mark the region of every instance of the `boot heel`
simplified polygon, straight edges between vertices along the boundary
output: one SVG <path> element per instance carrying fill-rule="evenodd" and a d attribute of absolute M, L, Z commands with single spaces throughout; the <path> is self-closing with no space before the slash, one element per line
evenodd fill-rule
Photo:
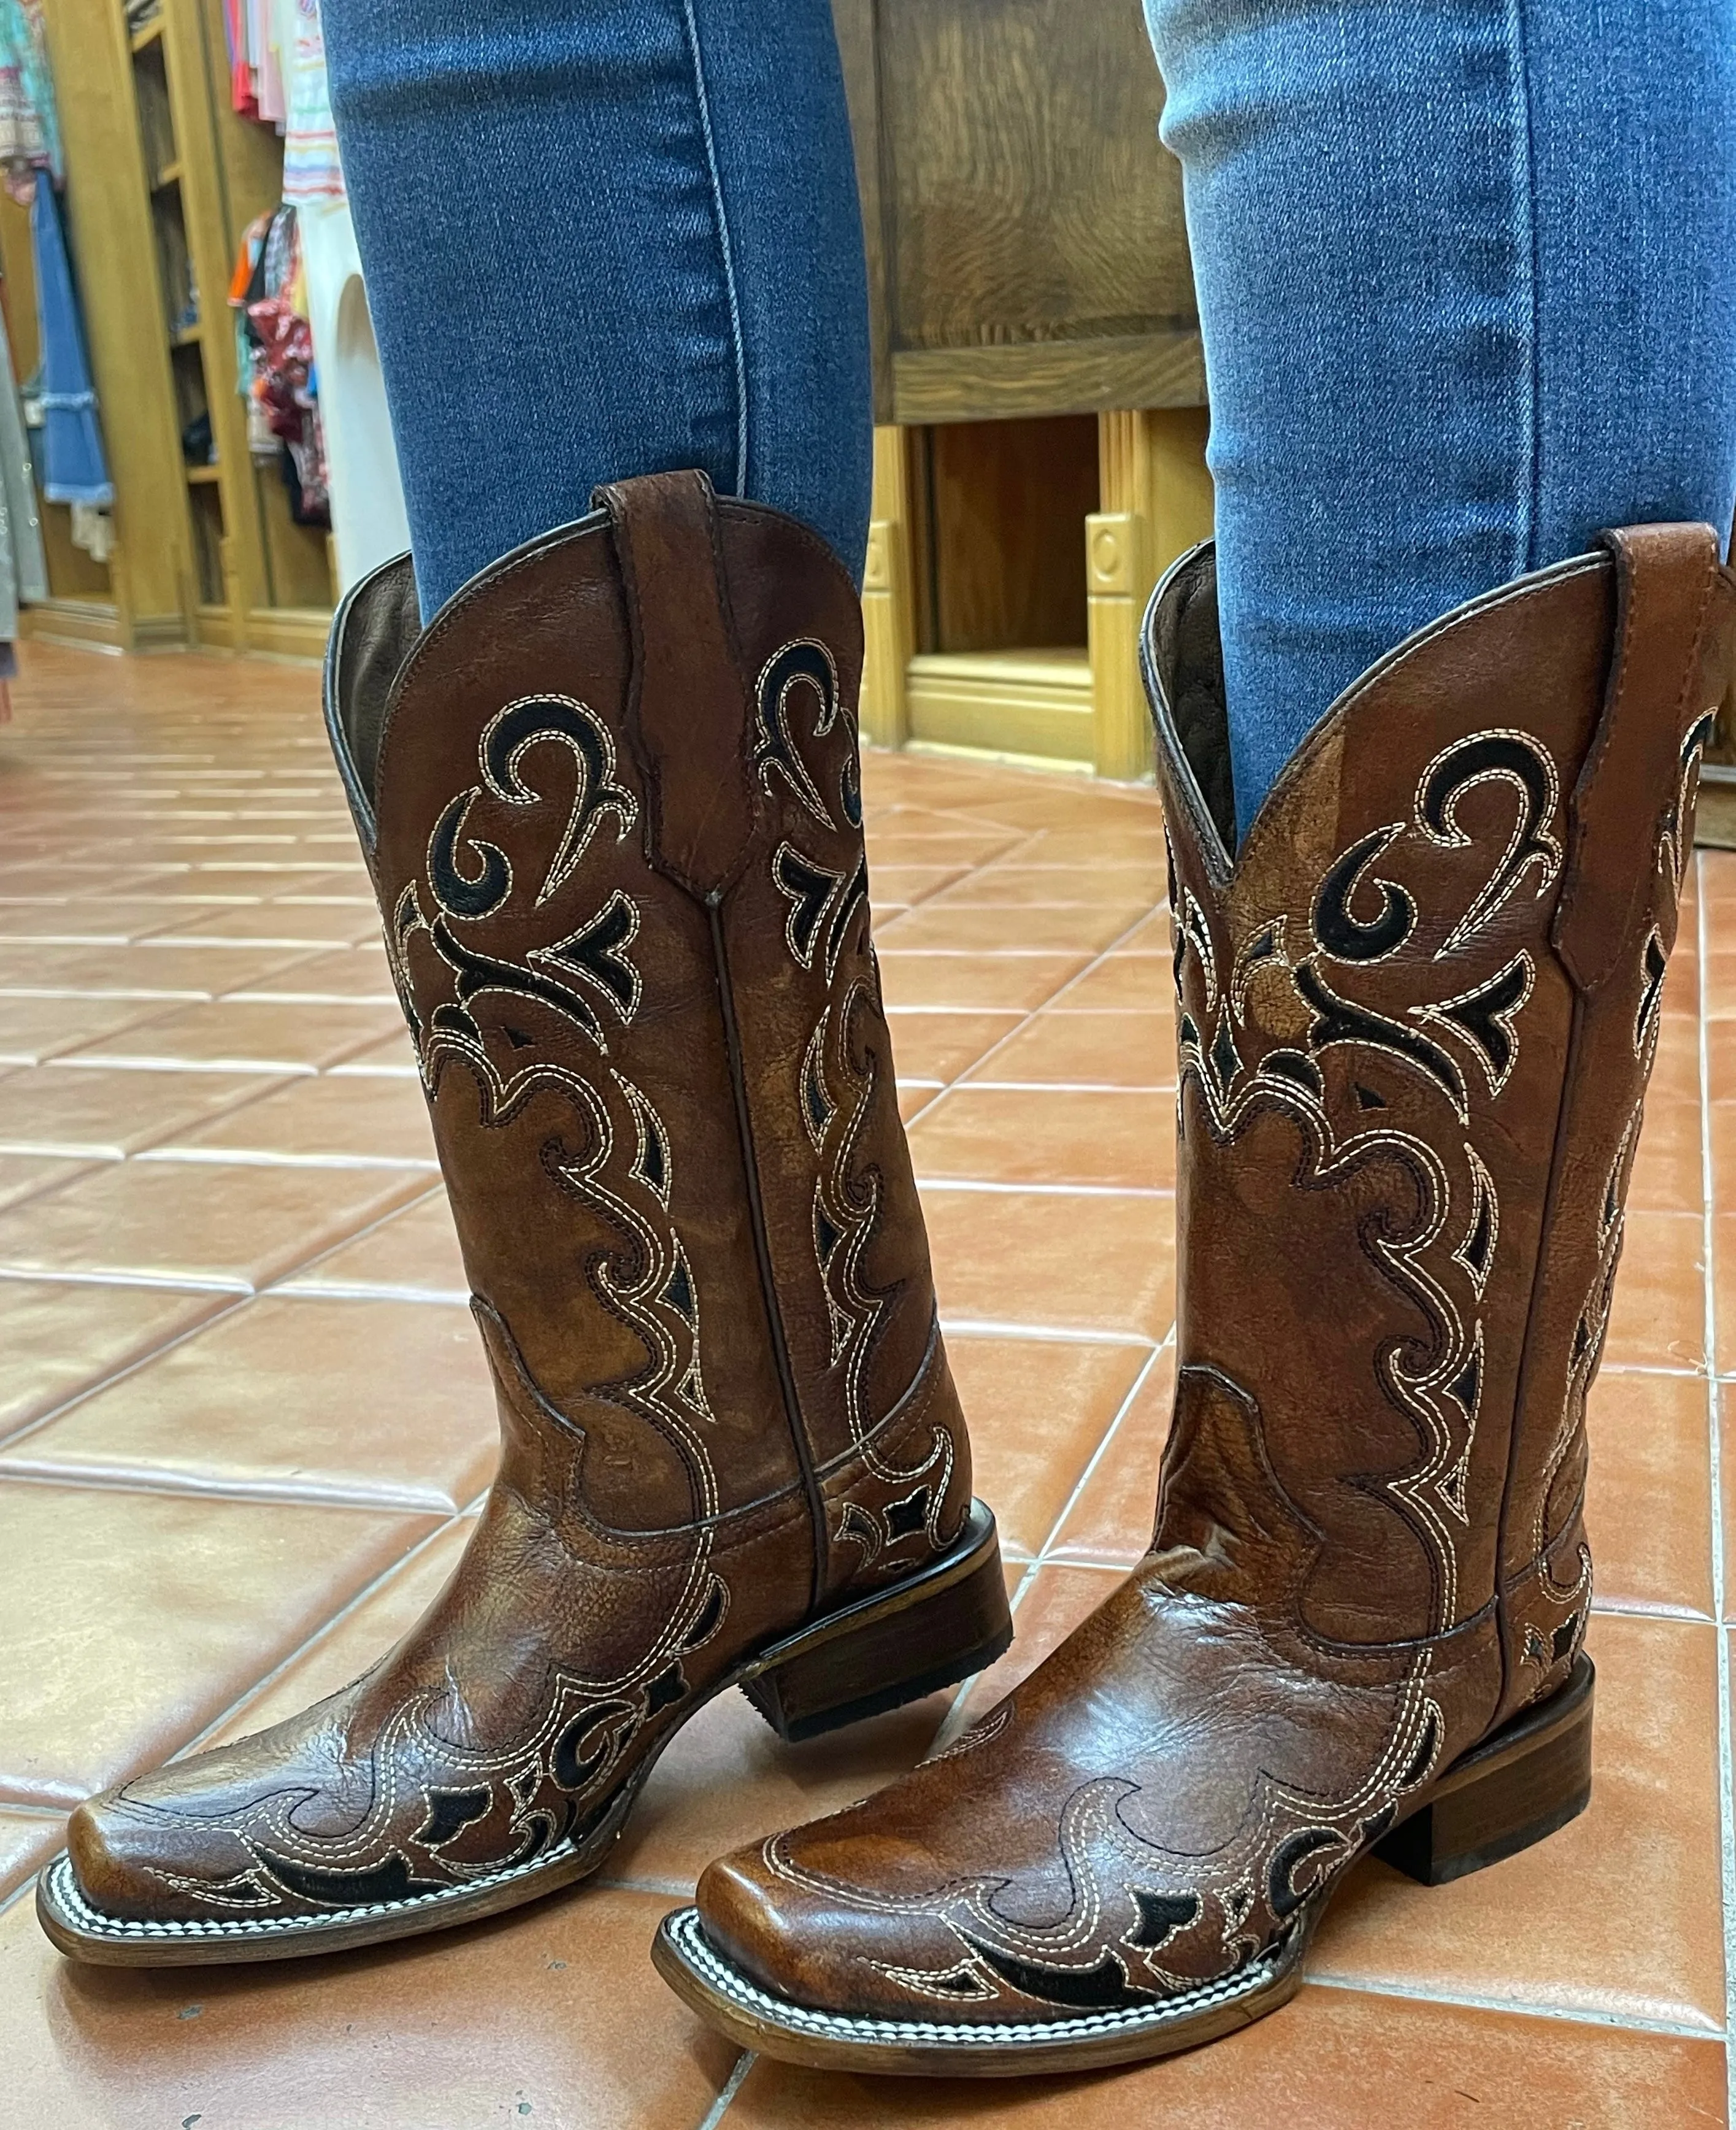
<path fill-rule="evenodd" d="M 1562 1827 L 1584 1810 L 1591 1797 L 1594 1670 L 1589 1658 L 1580 1655 L 1567 1683 L 1549 1701 L 1525 1712 L 1450 1768 L 1423 1807 L 1375 1846 L 1375 1855 L 1424 1884 L 1440 1885 L 1512 1855 Z"/>
<path fill-rule="evenodd" d="M 958 1540 L 948 1554 L 904 1583 L 817 1621 L 765 1653 L 740 1683 L 750 1699 L 784 1740 L 799 1741 L 904 1704 L 961 1680 L 986 1666 L 1010 1646 L 1013 1629 L 994 1517 L 985 1504 L 975 1502 Z"/>

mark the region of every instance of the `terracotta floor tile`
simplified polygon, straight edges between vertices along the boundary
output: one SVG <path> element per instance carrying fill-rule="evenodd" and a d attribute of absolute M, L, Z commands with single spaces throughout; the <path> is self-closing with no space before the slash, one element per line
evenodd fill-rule
<path fill-rule="evenodd" d="M 1161 813 L 1154 788 L 1107 787 L 1080 776 L 1067 780 L 1033 778 L 1031 790 L 1014 799 L 996 796 L 990 804 L 994 819 L 1027 830 L 1041 839 L 1035 848 L 1055 863 L 1082 858 L 1094 863 L 1162 854 Z"/>
<path fill-rule="evenodd" d="M 1720 944 L 1709 955 L 1704 977 L 1704 991 L 1705 1010 L 1709 1021 L 1718 1021 L 1736 1016 L 1736 948 Z"/>
<path fill-rule="evenodd" d="M 1141 1559 L 1149 1546 L 1154 1523 L 1161 1462 L 1170 1426 L 1175 1378 L 1175 1352 L 1171 1346 L 1152 1358 L 1144 1378 L 1083 1485 L 1045 1557 L 1055 1562 L 1127 1568 Z"/>
<path fill-rule="evenodd" d="M 912 910 L 877 933 L 881 952 L 908 952 L 923 948 L 987 953 L 1011 948 L 1094 953 L 1104 952 L 1147 912 L 1145 902 L 1104 900 L 1063 905 L 1032 905 L 1020 907 L 1016 912 L 942 898 Z"/>
<path fill-rule="evenodd" d="M 470 1291 L 448 1201 L 442 1188 L 381 1220 L 369 1230 L 312 1263 L 285 1285 L 284 1292 L 413 1297 L 468 1305 Z"/>
<path fill-rule="evenodd" d="M 220 1294 L 129 1285 L 0 1279 L 0 1350 L 6 1360 L 0 1378 L 0 1440 L 184 1334 L 227 1303 Z"/>
<path fill-rule="evenodd" d="M 1122 1333 L 1157 1341 L 1166 1334 L 1174 1316 L 1174 1210 L 1170 1198 L 955 1190 L 937 1185 L 923 1192 L 923 1199 L 942 1316 L 973 1321 Z"/>
<path fill-rule="evenodd" d="M 235 1157 L 421 1167 L 432 1172 L 437 1165 L 427 1106 L 418 1081 L 395 1076 L 364 1075 L 341 1077 L 322 1075 L 297 1079 L 228 1115 L 170 1135 L 159 1144 L 153 1158 L 230 1154 Z"/>
<path fill-rule="evenodd" d="M 894 906 L 907 908 L 915 906 L 955 883 L 963 882 L 971 877 L 971 868 L 963 863 L 878 863 L 870 869 L 870 881 L 871 905 L 877 924 Z"/>
<path fill-rule="evenodd" d="M 60 1053 L 139 1025 L 166 1010 L 164 1002 L 142 1000 L 0 995 L 0 1063 L 35 1064 Z"/>
<path fill-rule="evenodd" d="M 312 1706 L 360 1678 L 419 1620 L 456 1565 L 475 1526 L 475 1516 L 462 1516 L 440 1526 L 328 1624 L 317 1630 L 308 1645 L 236 1703 L 202 1742 L 217 1745 L 256 1733 Z"/>
<path fill-rule="evenodd" d="M 278 975 L 307 956 L 306 949 L 279 948 L 250 942 L 193 945 L 152 938 L 127 947 L 82 950 L 67 957 L 63 980 L 81 991 L 187 995 L 194 998 L 214 998 L 230 990 Z M 11 957 L 0 954 L 0 972 L 5 969 Z M 29 980 L 0 974 L 0 981 Z"/>
<path fill-rule="evenodd" d="M 1055 1010 L 1069 1012 L 1134 1011 L 1172 1015 L 1173 987 L 1167 958 L 1158 954 L 1118 952 L 1108 955 L 1054 1000 Z"/>
<path fill-rule="evenodd" d="M 1662 995 L 1662 1014 L 1665 1020 L 1681 1020 L 1690 1028 L 1697 1027 L 1701 992 L 1701 974 L 1698 957 L 1692 950 L 1691 938 L 1684 938 L 1671 955 Z M 1709 985 L 1709 993 L 1717 981 L 1715 977 Z M 1709 995 L 1708 1009 L 1712 1010 Z"/>
<path fill-rule="evenodd" d="M 1174 1183 L 1175 1107 L 1171 1095 L 1137 1090 L 1078 1093 L 1062 1090 L 982 1087 L 966 1082 L 947 1093 L 910 1133 L 911 1156 L 918 1177 L 951 1177 L 1007 1182 L 1083 1185 L 1126 1189 L 1166 1190 Z"/>
<path fill-rule="evenodd" d="M 972 905 L 1006 908 L 1090 904 L 1102 900 L 1120 905 L 1148 910 L 1164 899 L 1166 883 L 1162 862 L 1118 860 L 1099 865 L 1056 864 L 1042 860 L 1041 842 L 1031 857 L 1012 857 L 977 869 L 945 891 L 948 905 Z"/>
<path fill-rule="evenodd" d="M 996 1512 L 1004 1550 L 1031 1557 L 1041 1550 L 1139 1373 L 1146 1357 L 1136 1346 L 954 1336 L 948 1343 L 949 1358 L 970 1428 L 975 1489 Z"/>
<path fill-rule="evenodd" d="M 1630 1210 L 1689 1213 L 1702 1217 L 1705 1211 L 1704 1163 L 1700 1110 L 1697 1091 L 1691 1099 L 1671 1099 L 1655 1089 L 1647 1102 L 1641 1139 L 1630 1181 L 1628 1203 Z"/>
<path fill-rule="evenodd" d="M 1176 1081 L 1173 1014 L 1166 1010 L 1143 1012 L 1042 1011 L 1020 1029 L 985 1065 L 981 1077 L 999 1083 L 1171 1089 Z"/>
<path fill-rule="evenodd" d="M 284 1077 L 255 1072 L 194 1072 L 77 1066 L 54 1063 L 9 1075 L 0 1093 L 0 1148 L 18 1150 L 48 1150 L 114 1160 L 205 1124 L 239 1105 L 268 1096 Z"/>
<path fill-rule="evenodd" d="M 439 1522 L 427 1514 L 193 1497 L 92 1488 L 0 1483 L 0 1612 L 8 1627 L 0 1643 L 0 1803 L 68 1803 L 172 1752 L 300 1645 L 321 1622 Z"/>
<path fill-rule="evenodd" d="M 948 1082 L 982 1058 L 996 1044 L 1019 1026 L 1022 1015 L 1017 1011 L 980 1012 L 901 1010 L 893 1005 L 888 1012 L 896 1067 L 899 1076 Z"/>
<path fill-rule="evenodd" d="M 358 907 L 345 902 L 279 897 L 269 902 L 188 919 L 161 930 L 155 936 L 165 942 L 248 941 L 306 948 L 353 944 L 379 934 L 379 916 L 373 906 Z"/>
<path fill-rule="evenodd" d="M 1630 1211 L 1605 1349 L 1605 1359 L 1614 1366 L 1699 1367 L 1705 1359 L 1705 1316 L 1702 1220 L 1698 1215 Z"/>
<path fill-rule="evenodd" d="M 427 1187 L 420 1171 L 127 1163 L 98 1169 L 41 1201 L 0 1214 L 0 1271 L 154 1278 L 246 1290 L 284 1276 Z"/>
<path fill-rule="evenodd" d="M 1150 2064 L 1080 2077 L 1025 2080 L 878 2080 L 800 2070 L 761 2058 L 750 2070 L 724 2119 L 732 2130 L 1257 2130 L 1271 2124 L 1321 2130 L 1706 2130 L 1725 2123 L 1725 2054 L 1720 2043 L 1314 1987 L 1276 2014 L 1208 2047 Z"/>
<path fill-rule="evenodd" d="M 1657 1103 L 1680 1101 L 1697 1105 L 1700 1096 L 1700 1049 L 1696 1026 L 1672 1020 L 1657 1044 L 1648 1096 L 1648 1109 Z M 1715 1042 L 1709 1046 L 1709 1058 L 1715 1079 L 1718 1063 L 1724 1048 Z M 1736 1097 L 1736 1082 L 1733 1082 L 1730 1091 Z"/>
<path fill-rule="evenodd" d="M 1075 1565 L 1038 1565 L 1018 1592 L 1014 1608 L 1014 1640 L 1010 1649 L 993 1665 L 976 1678 L 949 1726 L 953 1736 L 990 1711 L 1108 1598 L 1123 1578 L 1119 1573 Z"/>
<path fill-rule="evenodd" d="M 59 1812 L 28 1812 L 16 1809 L 0 1809 L 0 1903 L 64 1844 L 64 1815 Z"/>
<path fill-rule="evenodd" d="M 1703 1378 L 1610 1369 L 1602 1373 L 1592 1392 L 1588 1421 L 1592 1454 L 1586 1521 L 1594 1555 L 1595 1598 L 1601 1603 L 1686 1610 L 1710 1618 L 1713 1607 L 1710 1542 L 1711 1492 L 1707 1385 Z"/>
<path fill-rule="evenodd" d="M 660 1760 L 623 1836 L 603 1870 L 606 1880 L 674 1891 L 691 1887 L 708 1862 L 737 1846 L 856 1803 L 916 1765 L 932 1744 L 952 1697 L 943 1693 L 823 1738 L 790 1746 L 780 1741 L 742 1694 L 729 1691 L 711 1703 L 683 1728 Z"/>
<path fill-rule="evenodd" d="M 942 1007 L 967 1011 L 998 1010 L 1031 1011 L 1050 999 L 1088 963 L 1087 954 L 1048 953 L 985 954 L 971 952 L 896 953 L 887 949 L 880 955 L 885 995 L 889 1007 Z"/>
<path fill-rule="evenodd" d="M 1727 1211 L 1736 1205 L 1736 1099 L 1713 1102 L 1707 1111 L 1706 1124 L 1712 1163 L 1713 1187 L 1719 1205 Z M 1736 1056 L 1730 1060 L 1733 1070 L 1736 1070 Z M 1729 1047 L 1736 1053 L 1736 1043 Z"/>
<path fill-rule="evenodd" d="M 153 984 L 140 975 L 122 981 L 120 971 L 131 972 L 136 950 L 130 948 L 64 947 L 6 941 L 0 943 L 0 996 L 62 996 L 130 999 L 163 1006 L 179 1000 L 203 996 L 203 988 L 190 982 Z"/>
<path fill-rule="evenodd" d="M 1725 2013 L 1719 1829 L 1716 1630 L 1694 1623 L 1604 1615 L 1593 1619 L 1588 1644 L 1599 1670 L 1592 1804 L 1576 1822 L 1521 1855 L 1443 1888 L 1423 1889 L 1378 1861 L 1360 1865 L 1328 1911 L 1310 1956 L 1316 1969 L 1334 1977 L 1560 2008 L 1589 2017 L 1651 2020 L 1721 2032 Z"/>
<path fill-rule="evenodd" d="M 646 1951 L 668 1898 L 592 1886 L 578 1888 L 494 1921 L 380 1950 L 250 1967 L 141 1970 L 74 1967 L 53 1952 L 22 1902 L 0 1919 L 0 2056 L 7 2064 L 8 2104 L 21 2124 L 74 2123 L 81 2130 L 166 2130 L 193 2122 L 223 2130 L 465 2130 L 497 2123 L 539 2130 L 695 2130 L 732 2069 L 735 2050 L 698 2027 L 651 1968 Z"/>
<path fill-rule="evenodd" d="M 315 954 L 299 961 L 278 976 L 233 991 L 226 996 L 236 1000 L 300 1003 L 355 1000 L 395 1006 L 398 1001 L 384 952 L 376 941 Z"/>
<path fill-rule="evenodd" d="M 1718 1348 L 1717 1367 L 1722 1375 L 1736 1374 L 1736 1211 L 1721 1211 L 1712 1225 Z M 1720 1196 L 1720 1206 L 1731 1202 Z"/>
<path fill-rule="evenodd" d="M 1024 840 L 1017 831 L 960 824 L 943 819 L 926 825 L 907 814 L 869 819 L 866 843 L 870 882 L 883 871 L 911 864 L 967 867 L 984 864 L 1010 850 Z"/>
<path fill-rule="evenodd" d="M 77 900 L 40 898 L 0 899 L 0 940 L 91 945 L 123 943 L 184 922 L 189 914 L 185 905 L 159 898 L 90 895 Z"/>
<path fill-rule="evenodd" d="M 378 1500 L 409 1507 L 455 1511 L 486 1487 L 496 1461 L 498 1435 L 492 1383 L 469 1311 L 413 1302 L 266 1297 L 234 1311 L 0 1453 L 0 1474 L 260 1493 L 280 1498 Z"/>
<path fill-rule="evenodd" d="M 61 1187 L 88 1170 L 93 1164 L 82 1159 L 0 1152 L 0 1211 Z"/>
<path fill-rule="evenodd" d="M 397 1006 L 360 1002 L 289 1004 L 225 998 L 158 1016 L 141 1027 L 84 1047 L 73 1055 L 73 1062 L 123 1059 L 129 1063 L 243 1067 L 258 1070 L 309 1070 L 328 1065 L 393 1032 L 402 1019 Z"/>
<path fill-rule="evenodd" d="M 419 1069 L 407 1029 L 368 1046 L 326 1070 L 331 1077 L 376 1077 L 414 1081 L 419 1077 Z"/>

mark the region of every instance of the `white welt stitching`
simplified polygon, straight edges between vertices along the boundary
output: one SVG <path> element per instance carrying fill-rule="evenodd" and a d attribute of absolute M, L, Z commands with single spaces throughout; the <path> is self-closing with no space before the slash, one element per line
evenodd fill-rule
<path fill-rule="evenodd" d="M 717 1956 L 702 1936 L 697 1909 L 690 1908 L 674 1914 L 664 1927 L 684 1959 L 725 1997 L 756 2012 L 785 2030 L 897 2044 L 918 2042 L 987 2047 L 1011 2042 L 1068 2040 L 1145 2029 L 1157 2031 L 1199 2011 L 1253 1994 L 1271 1980 L 1281 1969 L 1290 1940 L 1284 1938 L 1248 1968 L 1225 1980 L 1201 1987 L 1158 2006 L 1033 2022 L 966 2024 L 851 2018 L 813 2011 L 761 1991 Z"/>

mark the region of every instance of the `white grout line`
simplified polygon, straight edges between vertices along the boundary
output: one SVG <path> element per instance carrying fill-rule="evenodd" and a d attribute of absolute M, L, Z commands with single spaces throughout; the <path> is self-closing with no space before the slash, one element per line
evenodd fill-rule
<path fill-rule="evenodd" d="M 1107 1451 L 1133 1404 L 1174 1335 L 1173 1325 L 1163 1341 L 1152 1349 L 1137 1371 L 1104 1435 L 1054 1521 L 1047 1536 L 1025 1569 L 1009 1602 L 1016 1622 L 1017 1614 L 1082 1492 Z M 961 1683 L 926 1752 L 928 1757 L 950 1746 L 960 1733 L 966 1703 L 978 1674 Z M 1152 1473 L 1155 1500 L 1156 1474 Z"/>
<path fill-rule="evenodd" d="M 408 1171 L 439 1174 L 438 1162 L 432 1158 L 336 1153 L 297 1153 L 258 1148 L 198 1147 L 182 1144 L 143 1149 L 131 1158 L 140 1163 L 231 1167 L 259 1167 L 401 1172 Z"/>
<path fill-rule="evenodd" d="M 45 1069 L 82 1070 L 274 1077 L 314 1077 L 320 1068 L 305 1062 L 242 1058 L 186 1059 L 143 1053 L 133 1054 L 106 1053 L 103 1054 L 61 1056 L 45 1061 Z"/>
<path fill-rule="evenodd" d="M 1163 905 L 1160 901 L 1131 921 L 1108 945 L 1091 957 L 1036 1006 L 1025 1010 L 1014 1026 L 1004 1032 L 951 1084 L 956 1086 L 970 1083 L 971 1075 L 977 1072 L 1034 1021 L 1037 1015 L 1050 1009 L 1102 965 L 1114 952 L 1148 922 Z M 952 1089 L 948 1086 L 905 1120 L 907 1132 L 947 1097 Z M 999 1009 L 1011 1012 L 1018 1009 Z"/>
<path fill-rule="evenodd" d="M 76 1270 L 0 1264 L 0 1281 L 85 1286 L 109 1286 L 141 1287 L 192 1292 L 211 1292 L 244 1296 L 255 1292 L 251 1283 L 237 1277 L 204 1276 L 190 1273 L 151 1273 L 126 1269 Z"/>
<path fill-rule="evenodd" d="M 1567 2005 L 1444 1989 L 1412 1980 L 1340 1975 L 1309 1967 L 1305 1971 L 1305 1983 L 1354 1993 L 1523 2017 L 1536 2017 L 1573 2023 L 1645 2032 L 1702 2042 L 1720 2040 L 1721 2030 L 1715 2025 L 1696 2026 L 1687 2023 L 1650 2018 L 1642 2013 L 1604 2010 L 1592 2006 Z"/>
<path fill-rule="evenodd" d="M 250 1295 L 234 1297 L 227 1306 L 215 1308 L 135 1357 L 118 1363 L 98 1378 L 83 1383 L 62 1400 L 0 1435 L 0 1454 L 9 1454 L 17 1445 L 90 1400 L 183 1345 L 232 1314 L 253 1298 Z"/>
<path fill-rule="evenodd" d="M 279 1680 L 294 1664 L 321 1645 L 340 1626 L 451 1531 L 475 1516 L 484 1495 L 447 1517 L 370 1579 L 262 1677 L 250 1682 L 228 1705 L 168 1757 L 179 1761 L 198 1752 L 211 1737 Z"/>
<path fill-rule="evenodd" d="M 1666 1602 L 1612 1599 L 1597 1597 L 1594 1593 L 1591 1607 L 1593 1615 L 1672 1621 L 1694 1624 L 1713 1624 L 1713 1616 L 1706 1612 Z"/>
<path fill-rule="evenodd" d="M 920 1193 L 961 1192 L 999 1195 L 1041 1196 L 1151 1200 L 1169 1200 L 1174 1197 L 1173 1187 L 1104 1185 L 1085 1182 L 1012 1182 L 919 1176 L 915 1179 Z M 934 1106 L 929 1104 L 920 1115 Z"/>
<path fill-rule="evenodd" d="M 1716 1225 L 1715 1179 L 1712 1152 L 1710 1044 L 1703 976 L 1709 953 L 1709 919 L 1704 860 L 1696 853 L 1696 943 L 1702 976 L 1699 996 L 1699 1094 L 1700 1105 L 1705 1330 L 1710 1491 L 1710 1543 L 1715 1645 L 1717 1653 L 1719 1811 L 1726 1999 L 1725 2007 L 1727 2105 L 1736 2104 L 1736 2051 L 1729 2048 L 1727 2037 L 1736 2025 L 1736 1824 L 1733 1824 L 1733 1755 L 1729 1636 L 1725 1621 L 1727 1600 L 1722 1493 L 1721 1393 L 1715 1373 L 1718 1351 L 1715 1251 Z"/>
<path fill-rule="evenodd" d="M 757 2059 L 756 2052 L 745 2050 L 738 2057 L 725 2084 L 696 2130 L 716 2130 Z"/>
<path fill-rule="evenodd" d="M 138 1493 L 165 1497 L 438 1516 L 447 1520 L 458 1512 L 449 1495 L 409 1483 L 346 1488 L 340 1484 L 188 1470 L 112 1462 L 70 1463 L 49 1459 L 14 1459 L 9 1451 L 0 1454 L 0 1484 Z"/>
<path fill-rule="evenodd" d="M 472 1294 L 466 1287 L 450 1290 L 396 1286 L 384 1282 L 322 1282 L 303 1278 L 292 1278 L 266 1289 L 270 1295 L 297 1301 L 393 1301 L 432 1306 L 469 1307 Z"/>
<path fill-rule="evenodd" d="M 940 1320 L 942 1331 L 947 1337 L 978 1337 L 1044 1342 L 1134 1346 L 1157 1349 L 1167 1342 L 1167 1338 L 1156 1340 L 1141 1334 L 1109 1328 L 1049 1326 L 996 1320 L 956 1317 L 943 1315 Z"/>
<path fill-rule="evenodd" d="M 1061 1095 L 1126 1096 L 1176 1096 L 1176 1082 L 1128 1083 L 1125 1082 L 990 1080 L 971 1079 L 968 1083 L 971 1091 Z"/>
<path fill-rule="evenodd" d="M 1033 1567 L 1046 1564 L 1071 1513 L 1118 1434 L 1133 1403 L 1165 1351 L 1175 1343 L 1176 1328 L 1173 1323 L 1166 1335 L 1152 1349 L 1134 1378 L 1110 1423 L 1061 1508 L 1038 1551 Z M 1152 1473 L 1153 1501 L 1155 1508 L 1157 1473 Z"/>

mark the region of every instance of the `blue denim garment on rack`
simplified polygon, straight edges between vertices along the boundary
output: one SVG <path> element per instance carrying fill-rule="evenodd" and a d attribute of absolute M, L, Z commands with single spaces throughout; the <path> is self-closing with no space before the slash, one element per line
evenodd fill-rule
<path fill-rule="evenodd" d="M 47 173 L 38 173 L 35 186 L 31 225 L 41 351 L 41 403 L 44 415 L 39 469 L 45 499 L 52 503 L 107 507 L 115 500 L 103 445 L 82 319 L 62 231 L 56 191 Z"/>

